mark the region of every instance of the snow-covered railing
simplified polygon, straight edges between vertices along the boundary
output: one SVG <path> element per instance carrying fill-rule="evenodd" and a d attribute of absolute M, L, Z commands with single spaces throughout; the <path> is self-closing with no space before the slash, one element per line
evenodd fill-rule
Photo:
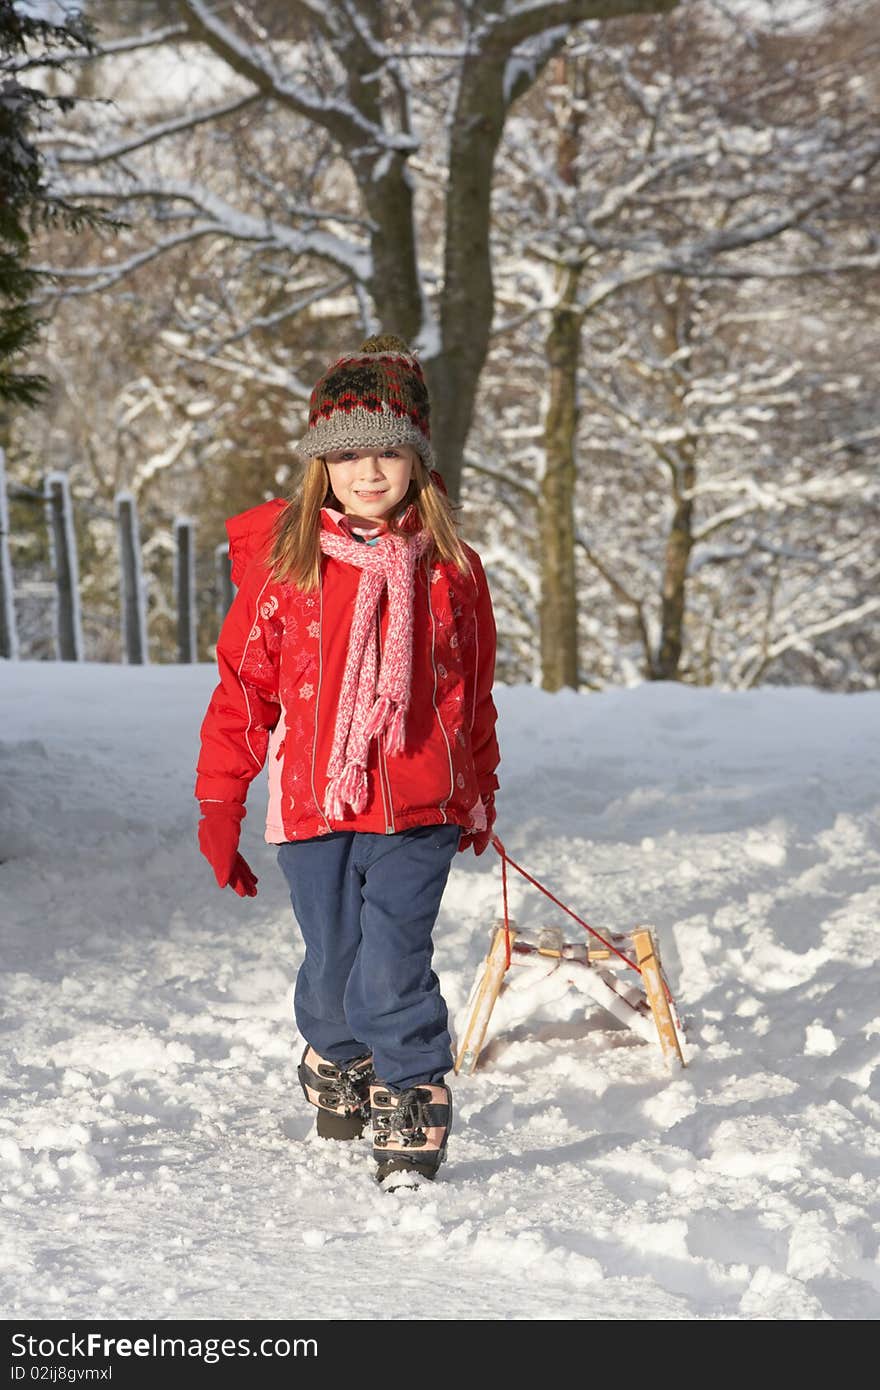
<path fill-rule="evenodd" d="M 56 660 L 79 661 L 85 660 L 78 555 L 69 474 L 60 469 L 46 473 L 39 490 L 7 479 L 4 450 L 0 449 L 0 659 L 21 659 L 15 600 L 39 600 L 40 612 L 48 608 L 47 599 L 53 598 L 53 648 Z M 113 516 L 118 534 L 120 574 L 120 627 L 123 663 L 148 664 L 147 590 L 135 495 L 124 489 L 115 495 Z M 198 621 L 196 603 L 195 522 L 191 517 L 174 518 L 174 580 L 178 662 L 189 663 L 198 661 Z M 51 578 L 21 580 L 16 590 L 10 548 L 9 497 L 41 506 L 48 526 Z M 225 542 L 215 547 L 213 555 L 217 622 L 221 625 L 234 595 L 229 566 L 228 547 Z M 108 522 L 111 513 L 86 502 L 88 512 Z"/>

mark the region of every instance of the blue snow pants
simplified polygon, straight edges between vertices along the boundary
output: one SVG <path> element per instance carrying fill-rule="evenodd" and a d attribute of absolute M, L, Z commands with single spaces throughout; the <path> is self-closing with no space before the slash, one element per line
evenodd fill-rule
<path fill-rule="evenodd" d="M 341 1065 L 372 1052 L 376 1078 L 395 1092 L 416 1084 L 441 1083 L 453 1064 L 447 1011 L 432 964 L 432 931 L 463 828 L 455 823 L 414 827 L 394 834 L 345 831 L 279 845 L 277 859 L 289 885 L 292 905 L 306 948 L 294 990 L 294 1012 L 299 1033 L 324 1059 Z"/>

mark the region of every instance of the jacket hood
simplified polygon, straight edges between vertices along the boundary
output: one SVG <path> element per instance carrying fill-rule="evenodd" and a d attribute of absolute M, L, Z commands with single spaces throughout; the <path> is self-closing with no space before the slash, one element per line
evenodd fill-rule
<path fill-rule="evenodd" d="M 227 519 L 225 525 L 229 541 L 229 554 L 231 562 L 231 578 L 234 585 L 238 587 L 251 560 L 259 553 L 264 552 L 271 540 L 273 526 L 278 514 L 288 506 L 287 500 L 276 498 L 258 505 Z"/>
<path fill-rule="evenodd" d="M 258 554 L 265 557 L 272 538 L 273 529 L 278 516 L 288 505 L 288 498 L 274 498 L 226 519 L 225 526 L 229 540 L 229 553 L 231 564 L 231 578 L 234 585 L 239 588 L 247 567 Z M 413 503 L 409 505 L 403 517 L 405 529 L 418 529 L 418 513 Z M 434 482 L 444 494 L 448 495 L 444 481 L 437 470 L 431 469 L 430 473 Z M 322 523 L 332 530 L 340 530 L 339 525 L 322 509 Z"/>

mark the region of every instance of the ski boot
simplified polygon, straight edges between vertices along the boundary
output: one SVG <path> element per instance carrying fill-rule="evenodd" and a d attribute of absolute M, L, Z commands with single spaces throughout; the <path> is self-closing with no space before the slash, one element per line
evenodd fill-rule
<path fill-rule="evenodd" d="M 316 1128 L 318 1136 L 329 1139 L 350 1140 L 361 1137 L 370 1116 L 370 1084 L 375 1078 L 371 1055 L 356 1059 L 342 1066 L 326 1061 L 311 1046 L 307 1044 L 298 1068 L 298 1076 L 306 1099 L 317 1107 Z"/>
<path fill-rule="evenodd" d="M 452 1094 L 445 1084 L 420 1084 L 395 1093 L 381 1082 L 370 1085 L 373 1156 L 377 1164 L 376 1179 L 389 1192 L 401 1187 L 419 1187 L 418 1179 L 433 1180 L 446 1155 L 446 1146 L 452 1120 Z"/>

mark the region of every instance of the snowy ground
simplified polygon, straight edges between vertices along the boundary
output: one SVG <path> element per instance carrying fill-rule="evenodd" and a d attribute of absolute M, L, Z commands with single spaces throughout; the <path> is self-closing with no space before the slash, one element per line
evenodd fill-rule
<path fill-rule="evenodd" d="M 289 1002 L 301 947 L 275 851 L 263 842 L 264 783 L 253 785 L 242 848 L 261 880 L 255 900 L 220 892 L 197 847 L 192 790 L 200 721 L 216 679 L 213 666 L 147 668 L 0 662 L 0 901 L 3 993 L 2 1052 L 0 1314 L 7 1318 L 871 1318 L 880 1315 L 880 936 L 877 925 L 880 801 L 880 697 L 785 690 L 732 693 L 654 686 L 591 695 L 496 687 L 501 754 L 498 833 L 512 856 L 593 925 L 617 930 L 653 921 L 691 1038 L 688 1070 L 670 1078 L 655 1051 L 570 992 L 518 1020 L 528 989 L 503 996 L 483 1068 L 454 1082 L 457 1117 L 448 1162 L 434 1187 L 388 1195 L 374 1185 L 367 1143 L 341 1147 L 317 1141 L 294 1075 L 300 1047 Z M 494 850 L 455 859 L 436 934 L 435 965 L 457 1022 L 500 904 L 500 858 Z M 523 931 L 557 921 L 574 940 L 581 930 L 514 873 L 511 908 Z"/>

